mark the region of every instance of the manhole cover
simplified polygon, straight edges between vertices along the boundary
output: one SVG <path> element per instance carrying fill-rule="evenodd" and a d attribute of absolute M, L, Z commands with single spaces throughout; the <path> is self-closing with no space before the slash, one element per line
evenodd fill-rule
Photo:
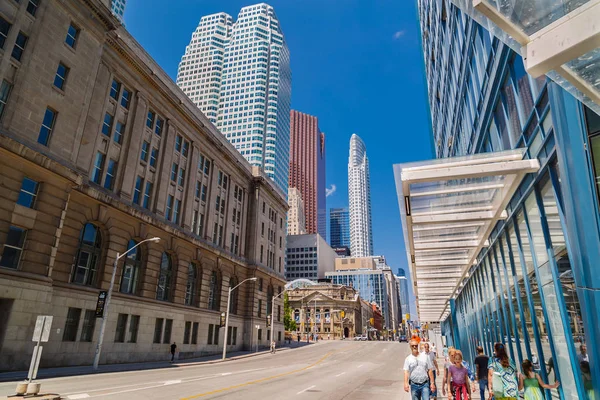
<path fill-rule="evenodd" d="M 396 382 L 397 381 L 391 380 L 390 380 L 370 379 L 365 382 L 365 385 L 371 386 L 375 386 L 380 387 L 390 386 Z"/>

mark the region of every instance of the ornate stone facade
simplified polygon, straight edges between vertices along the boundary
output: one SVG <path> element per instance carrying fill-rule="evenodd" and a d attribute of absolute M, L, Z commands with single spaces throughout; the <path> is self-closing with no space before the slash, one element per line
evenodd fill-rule
<path fill-rule="evenodd" d="M 54 315 L 50 342 L 45 343 L 41 367 L 92 364 L 101 321 L 93 316 L 99 291 L 108 289 L 116 256 L 142 240 L 159 236 L 160 243 L 146 243 L 118 263 L 101 363 L 166 360 L 169 343 L 177 342 L 180 358 L 216 353 L 222 350 L 223 334 L 218 328 L 221 312 L 225 311 L 229 287 L 251 276 L 259 280 L 239 286 L 232 299 L 230 350 L 249 348 L 257 343 L 256 323 L 264 326 L 272 295 L 284 285 L 285 218 L 287 207 L 284 194 L 257 168 L 252 168 L 129 34 L 110 12 L 107 0 L 45 0 L 31 14 L 27 2 L 1 1 L 0 17 L 10 25 L 0 53 L 0 291 L 0 370 L 27 369 L 33 348 L 31 338 L 37 315 Z M 282 298 L 276 299 L 276 339 L 283 340 Z M 268 345 L 266 326 L 258 344 Z"/>

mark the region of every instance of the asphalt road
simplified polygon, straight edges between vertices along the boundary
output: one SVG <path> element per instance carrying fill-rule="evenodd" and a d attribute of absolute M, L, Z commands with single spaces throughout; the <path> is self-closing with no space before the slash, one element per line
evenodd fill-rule
<path fill-rule="evenodd" d="M 273 354 L 265 354 L 245 359 L 207 365 L 182 366 L 174 368 L 99 374 L 47 379 L 41 380 L 43 393 L 59 393 L 63 399 L 126 399 L 130 400 L 145 399 L 258 399 L 262 400 L 277 399 L 397 399 L 407 400 L 411 397 L 403 389 L 403 360 L 409 352 L 408 344 L 395 342 L 326 342 Z M 7 396 L 14 393 L 15 382 L 0 383 L 0 396 Z"/>

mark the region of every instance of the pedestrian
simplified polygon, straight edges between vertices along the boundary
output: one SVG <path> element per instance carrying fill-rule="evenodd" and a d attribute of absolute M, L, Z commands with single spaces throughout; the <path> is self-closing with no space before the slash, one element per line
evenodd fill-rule
<path fill-rule="evenodd" d="M 584 389 L 586 392 L 589 400 L 594 400 L 596 396 L 595 397 L 595 392 L 593 386 L 592 377 L 589 362 L 584 361 L 580 363 L 580 367 L 582 374 Z"/>
<path fill-rule="evenodd" d="M 534 367 L 532 362 L 527 359 L 523 361 L 522 366 L 523 374 L 519 375 L 519 390 L 524 390 L 524 400 L 544 400 L 544 396 L 540 388 L 549 389 L 554 389 L 558 387 L 560 383 L 557 381 L 551 385 L 545 384 L 538 373 L 534 372 Z"/>
<path fill-rule="evenodd" d="M 270 352 L 273 354 L 275 354 L 276 350 L 276 343 L 273 339 L 270 344 Z"/>
<path fill-rule="evenodd" d="M 425 354 L 419 354 L 419 343 L 415 340 L 410 340 L 411 354 L 405 358 L 404 367 L 404 391 L 411 392 L 412 400 L 429 400 L 430 396 L 430 392 L 436 391 L 435 381 L 433 375 L 433 365 L 430 358 Z"/>
<path fill-rule="evenodd" d="M 170 347 L 171 358 L 170 362 L 173 363 L 177 346 L 175 342 L 173 342 L 173 343 Z"/>
<path fill-rule="evenodd" d="M 504 344 L 498 342 L 494 344 L 495 355 L 489 363 L 488 370 L 488 381 L 489 399 L 496 398 L 508 398 L 516 400 L 518 396 L 518 384 L 515 364 L 508 356 Z"/>
<path fill-rule="evenodd" d="M 327 336 L 327 340 L 330 340 L 330 335 L 328 332 Z"/>
<path fill-rule="evenodd" d="M 471 391 L 470 382 L 467 369 L 463 364 L 463 358 L 461 350 L 456 350 L 453 355 L 453 362 L 448 369 L 448 377 L 447 381 L 448 387 L 448 399 L 453 400 L 453 398 L 457 400 L 467 400 L 471 398 Z"/>
<path fill-rule="evenodd" d="M 300 343 L 301 339 L 301 337 L 299 333 L 297 333 L 297 342 Z"/>
<path fill-rule="evenodd" d="M 433 382 L 437 382 L 436 381 L 437 376 L 439 376 L 439 369 L 437 361 L 437 358 L 434 352 L 430 349 L 430 344 L 425 342 L 424 347 L 424 354 L 426 354 L 430 359 L 435 369 L 433 369 Z M 430 392 L 430 399 L 435 400 L 437 397 L 437 386 L 436 389 Z"/>
<path fill-rule="evenodd" d="M 577 355 L 577 356 L 579 363 L 583 362 L 585 361 L 589 363 L 589 356 L 587 353 L 587 348 L 585 344 L 581 344 L 580 347 L 580 354 Z"/>
<path fill-rule="evenodd" d="M 477 346 L 477 357 L 475 358 L 474 363 L 476 368 L 475 383 L 478 383 L 480 392 L 480 399 L 483 400 L 485 399 L 485 392 L 488 385 L 488 371 L 489 357 L 484 354 L 484 350 L 482 346 Z"/>
<path fill-rule="evenodd" d="M 449 351 L 447 346 L 445 344 L 442 351 L 442 353 L 445 360 L 448 357 Z"/>
<path fill-rule="evenodd" d="M 433 352 L 437 360 L 437 349 L 435 343 L 432 343 L 431 346 L 431 352 Z"/>

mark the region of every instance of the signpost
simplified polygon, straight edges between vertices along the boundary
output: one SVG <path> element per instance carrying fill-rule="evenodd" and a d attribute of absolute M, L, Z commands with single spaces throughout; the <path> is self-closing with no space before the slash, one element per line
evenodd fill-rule
<path fill-rule="evenodd" d="M 98 297 L 95 314 L 96 318 L 103 318 L 104 316 L 104 310 L 106 302 L 107 295 L 107 291 L 100 291 Z"/>
<path fill-rule="evenodd" d="M 36 378 L 43 347 L 39 345 L 42 342 L 47 342 L 49 339 L 53 316 L 41 316 L 41 315 L 37 317 L 35 328 L 32 339 L 32 341 L 37 342 L 35 347 L 33 353 L 27 378 L 30 383 Z"/>

